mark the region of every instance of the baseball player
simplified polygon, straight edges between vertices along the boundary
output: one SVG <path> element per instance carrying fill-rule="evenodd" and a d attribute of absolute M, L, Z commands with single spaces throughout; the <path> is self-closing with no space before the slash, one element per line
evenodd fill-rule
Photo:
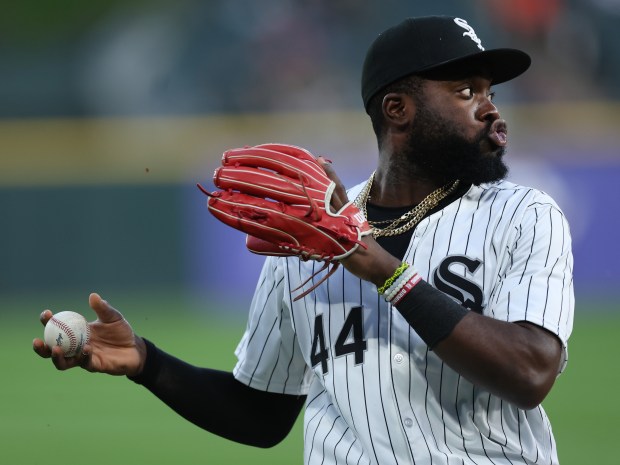
<path fill-rule="evenodd" d="M 362 98 L 378 141 L 378 165 L 369 178 L 346 192 L 330 163 L 298 147 L 270 144 L 228 151 L 213 181 L 221 190 L 209 194 L 209 210 L 221 220 L 248 233 L 248 249 L 267 255 L 251 305 L 247 328 L 237 348 L 238 362 L 231 373 L 193 366 L 164 353 L 151 342 L 135 335 L 120 313 L 94 293 L 89 302 L 100 320 L 92 327 L 91 342 L 80 356 L 68 360 L 36 339 L 34 350 L 63 370 L 80 365 L 86 370 L 127 375 L 189 420 L 211 432 L 241 443 L 269 447 L 283 440 L 304 408 L 304 464 L 394 464 L 475 465 L 558 464 L 558 455 L 550 423 L 541 403 L 566 365 L 574 309 L 571 240 L 567 221 L 557 204 L 544 192 L 506 181 L 507 126 L 494 103 L 492 87 L 522 74 L 531 65 L 529 55 L 516 49 L 485 49 L 473 28 L 462 18 L 432 16 L 407 19 L 380 34 L 367 51 L 362 74 Z M 51 316 L 49 309 L 40 316 L 44 324 Z"/>

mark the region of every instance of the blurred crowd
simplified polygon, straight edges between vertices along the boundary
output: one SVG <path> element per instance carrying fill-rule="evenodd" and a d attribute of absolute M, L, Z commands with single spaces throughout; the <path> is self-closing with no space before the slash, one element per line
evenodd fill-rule
<path fill-rule="evenodd" d="M 74 2 L 67 0 L 30 0 L 8 4 L 0 22 L 0 118 L 60 116 L 84 116 L 233 113 L 248 112 L 362 109 L 358 85 L 364 52 L 377 33 L 407 16 L 449 14 L 467 19 L 487 47 L 504 46 L 522 48 L 532 55 L 534 63 L 530 72 L 502 89 L 502 99 L 525 101 L 566 101 L 619 99 L 620 93 L 620 0 L 437 0 L 429 1 L 365 0 L 193 0 L 159 1 L 129 0 Z"/>

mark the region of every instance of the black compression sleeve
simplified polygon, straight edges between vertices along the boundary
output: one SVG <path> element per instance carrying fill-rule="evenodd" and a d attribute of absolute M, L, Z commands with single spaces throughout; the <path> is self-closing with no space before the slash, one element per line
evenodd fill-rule
<path fill-rule="evenodd" d="M 450 335 L 453 329 L 469 311 L 440 291 L 424 281 L 420 281 L 397 305 L 397 309 L 428 346 L 431 350 L 441 341 Z"/>
<path fill-rule="evenodd" d="M 240 443 L 261 447 L 270 447 L 281 441 L 290 431 L 305 401 L 305 396 L 296 396 L 266 392 L 251 388 L 235 379 L 231 372 L 196 367 L 167 354 L 145 339 L 147 350 L 147 356 L 143 372 L 138 376 L 128 378 L 144 386 L 176 412 L 199 427 L 218 435 Z"/>

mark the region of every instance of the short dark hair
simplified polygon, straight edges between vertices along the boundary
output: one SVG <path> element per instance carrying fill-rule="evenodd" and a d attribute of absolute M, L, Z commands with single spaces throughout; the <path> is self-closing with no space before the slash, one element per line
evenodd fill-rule
<path fill-rule="evenodd" d="M 369 101 L 367 111 L 370 117 L 373 129 L 380 147 L 385 133 L 385 120 L 383 114 L 382 104 L 385 96 L 390 93 L 402 93 L 413 97 L 416 101 L 416 103 L 420 101 L 423 78 L 417 75 L 409 75 L 388 85 L 375 94 Z"/>

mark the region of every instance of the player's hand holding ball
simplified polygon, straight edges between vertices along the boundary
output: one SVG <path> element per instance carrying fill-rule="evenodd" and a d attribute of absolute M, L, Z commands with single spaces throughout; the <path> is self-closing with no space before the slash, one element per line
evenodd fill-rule
<path fill-rule="evenodd" d="M 111 306 L 97 294 L 89 295 L 89 304 L 98 317 L 95 321 L 89 322 L 79 313 L 65 311 L 54 314 L 48 309 L 41 313 L 40 320 L 44 326 L 44 339 L 35 338 L 33 342 L 33 350 L 42 358 L 51 358 L 57 369 L 64 370 L 78 366 L 92 372 L 134 376 L 142 371 L 146 355 L 146 350 L 143 340 L 134 333 L 132 328 L 119 311 Z"/>

